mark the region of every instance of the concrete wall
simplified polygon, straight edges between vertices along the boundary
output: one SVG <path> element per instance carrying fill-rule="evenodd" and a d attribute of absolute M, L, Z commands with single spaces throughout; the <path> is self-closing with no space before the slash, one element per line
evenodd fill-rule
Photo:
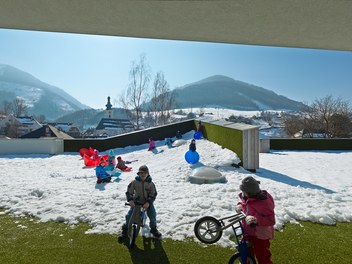
<path fill-rule="evenodd" d="M 47 138 L 39 139 L 0 139 L 0 155 L 13 154 L 52 154 L 50 155 L 58 154 L 62 154 L 64 151 L 64 140 L 56 138 Z"/>
<path fill-rule="evenodd" d="M 270 138 L 266 138 L 264 139 L 260 139 L 259 150 L 260 153 L 266 153 L 270 151 Z"/>
<path fill-rule="evenodd" d="M 224 120 L 218 120 L 216 121 L 202 121 L 204 133 L 206 135 L 207 139 L 235 152 L 241 160 L 243 168 L 248 169 L 246 170 L 254 171 L 259 168 L 259 127 L 245 124 L 241 123 L 236 123 Z"/>
<path fill-rule="evenodd" d="M 146 129 L 123 134 L 112 137 L 107 138 L 95 139 L 65 139 L 64 144 L 64 152 L 78 152 L 82 148 L 87 148 L 91 147 L 100 151 L 105 151 L 110 149 L 126 147 L 127 146 L 134 146 L 149 143 L 149 138 L 151 137 L 155 140 L 163 140 L 167 137 L 174 137 L 178 130 L 183 134 L 192 130 L 196 129 L 194 120 L 189 120 L 176 123 Z"/>
<path fill-rule="evenodd" d="M 246 170 L 254 171 L 259 168 L 259 127 L 254 126 L 240 123 L 234 123 L 226 126 L 228 127 L 235 130 L 241 131 L 242 135 L 242 158 L 243 168 L 248 169 Z"/>
<path fill-rule="evenodd" d="M 254 127 L 250 126 L 253 128 L 247 128 L 242 131 L 243 135 L 243 167 L 246 169 L 250 170 L 254 170 L 254 171 L 259 168 L 259 129 L 258 127 Z"/>

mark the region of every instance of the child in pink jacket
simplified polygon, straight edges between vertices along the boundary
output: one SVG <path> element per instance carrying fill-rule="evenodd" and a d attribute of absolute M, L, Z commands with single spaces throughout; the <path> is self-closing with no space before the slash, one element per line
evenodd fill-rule
<path fill-rule="evenodd" d="M 251 246 L 249 249 L 251 255 L 257 258 L 258 264 L 272 264 L 270 248 L 270 241 L 274 236 L 275 215 L 274 210 L 274 201 L 271 195 L 266 190 L 261 190 L 259 186 L 260 182 L 256 180 L 250 175 L 242 180 L 242 182 L 240 186 L 241 194 L 239 194 L 240 201 L 236 206 L 236 211 L 238 212 L 243 211 L 247 216 L 243 221 L 243 225 L 245 237 L 246 240 L 251 242 Z"/>
<path fill-rule="evenodd" d="M 150 151 L 154 149 L 155 149 L 155 140 L 154 142 L 153 138 L 149 138 L 149 146 L 148 151 Z"/>

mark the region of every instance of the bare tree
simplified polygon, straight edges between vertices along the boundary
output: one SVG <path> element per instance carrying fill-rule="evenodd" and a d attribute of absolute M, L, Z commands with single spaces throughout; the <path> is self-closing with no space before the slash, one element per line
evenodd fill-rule
<path fill-rule="evenodd" d="M 162 73 L 163 72 L 158 72 L 154 80 L 152 89 L 151 94 L 150 109 L 152 113 L 153 111 L 153 124 L 155 127 L 158 123 L 159 115 L 159 108 L 160 110 L 159 101 L 159 97 L 161 94 L 162 86 L 166 84 L 162 82 L 164 82 L 164 77 Z"/>
<path fill-rule="evenodd" d="M 348 115 L 335 114 L 331 116 L 330 121 L 330 132 L 332 136 L 332 137 L 343 138 L 347 138 L 351 136 L 352 130 L 352 118 L 347 116 Z"/>
<path fill-rule="evenodd" d="M 348 137 L 351 133 L 351 115 L 352 111 L 349 102 L 345 101 L 340 98 L 335 99 L 330 95 L 323 98 L 317 99 L 310 105 L 301 110 L 299 116 L 285 117 L 285 130 L 290 136 L 296 129 L 296 132 L 304 129 L 306 137 L 313 137 L 316 132 L 322 135 L 326 138 L 339 137 Z"/>
<path fill-rule="evenodd" d="M 314 114 L 314 118 L 321 123 L 321 128 L 325 133 L 325 137 L 334 137 L 334 131 L 332 130 L 332 126 L 333 116 L 336 115 L 342 116 L 349 117 L 349 113 L 351 113 L 351 109 L 348 102 L 344 101 L 340 98 L 335 99 L 330 95 L 320 99 L 316 99 L 311 106 L 312 110 Z M 335 117 L 335 126 L 337 125 L 336 123 L 337 119 Z"/>
<path fill-rule="evenodd" d="M 43 123 L 46 119 L 45 115 L 41 114 L 38 116 L 34 116 L 34 117 L 39 123 Z"/>
<path fill-rule="evenodd" d="M 151 110 L 154 114 L 154 125 L 161 124 L 166 124 L 170 116 L 170 111 L 175 101 L 174 97 L 174 93 L 170 92 L 169 84 L 165 79 L 164 73 L 161 71 L 156 74 L 153 85 L 151 96 L 151 102 L 150 106 Z"/>
<path fill-rule="evenodd" d="M 12 111 L 13 108 L 12 103 L 12 102 L 5 100 L 2 103 L 2 111 L 5 115 L 9 115 Z"/>
<path fill-rule="evenodd" d="M 142 105 L 145 101 L 148 95 L 147 92 L 150 79 L 150 67 L 147 62 L 145 54 L 141 54 L 138 62 L 133 61 L 131 65 L 129 76 L 129 84 L 127 90 L 122 93 L 119 100 L 122 106 L 126 109 L 130 109 L 134 112 L 132 117 L 135 121 L 137 131 L 140 127 L 140 121 L 142 113 L 141 114 L 142 109 Z"/>
<path fill-rule="evenodd" d="M 19 134 L 19 130 L 17 122 L 14 119 L 13 121 L 6 124 L 5 130 L 5 134 L 7 137 L 14 138 L 18 138 Z"/>
<path fill-rule="evenodd" d="M 13 113 L 15 117 L 18 117 L 26 114 L 28 106 L 26 105 L 24 100 L 20 98 L 17 98 L 13 101 L 12 105 Z"/>
<path fill-rule="evenodd" d="M 136 120 L 135 113 L 132 111 L 130 111 L 131 106 L 132 107 L 130 102 L 128 101 L 129 99 L 127 94 L 127 90 L 123 90 L 116 101 L 114 102 L 117 104 L 118 104 L 124 109 L 127 116 L 130 120 Z"/>

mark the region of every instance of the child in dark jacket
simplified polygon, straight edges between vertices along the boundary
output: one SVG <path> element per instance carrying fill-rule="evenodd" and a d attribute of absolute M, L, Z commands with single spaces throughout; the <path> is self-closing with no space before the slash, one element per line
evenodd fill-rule
<path fill-rule="evenodd" d="M 257 258 L 259 264 L 272 264 L 270 248 L 270 241 L 274 236 L 275 215 L 274 210 L 274 201 L 271 195 L 266 190 L 261 190 L 259 186 L 260 182 L 256 180 L 250 175 L 242 180 L 242 182 L 240 186 L 241 194 L 239 194 L 240 201 L 236 206 L 236 210 L 238 213 L 242 211 L 247 215 L 242 224 L 243 224 L 244 232 L 246 240 L 251 242 L 251 246 L 249 248 L 251 255 Z"/>
<path fill-rule="evenodd" d="M 133 208 L 135 207 L 135 203 L 142 204 L 144 208 L 147 212 L 150 222 L 149 224 L 150 228 L 150 232 L 157 238 L 161 237 L 161 233 L 157 229 L 156 215 L 156 211 L 154 206 L 154 202 L 156 198 L 157 194 L 156 188 L 149 173 L 149 170 L 147 166 L 144 165 L 139 168 L 137 175 L 133 181 L 128 185 L 126 195 L 127 200 L 131 207 L 128 212 L 125 218 L 126 220 L 125 224 L 122 227 L 122 232 L 118 240 L 124 240 L 127 236 L 128 224 L 133 212 Z"/>
<path fill-rule="evenodd" d="M 126 163 L 130 163 L 132 162 L 125 161 L 120 157 L 122 156 L 118 156 L 117 159 L 117 163 L 116 168 L 120 169 L 122 171 L 129 171 L 133 168 L 126 166 Z"/>
<path fill-rule="evenodd" d="M 196 144 L 194 139 L 192 139 L 190 145 L 189 146 L 189 150 L 193 152 L 197 151 L 196 150 Z"/>
<path fill-rule="evenodd" d="M 176 134 L 176 139 L 181 139 L 182 137 L 182 135 L 180 131 L 178 130 Z"/>
<path fill-rule="evenodd" d="M 203 122 L 199 121 L 197 127 L 197 132 L 203 132 L 202 129 L 202 123 Z"/>
<path fill-rule="evenodd" d="M 123 171 L 124 170 L 128 167 L 125 165 L 125 161 L 123 160 L 122 160 L 121 156 L 118 156 L 117 159 L 117 163 L 116 168 L 117 168 Z"/>

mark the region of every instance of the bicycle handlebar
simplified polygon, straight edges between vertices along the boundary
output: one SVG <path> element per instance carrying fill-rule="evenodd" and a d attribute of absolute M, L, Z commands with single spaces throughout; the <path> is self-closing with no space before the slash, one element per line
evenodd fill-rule
<path fill-rule="evenodd" d="M 241 218 L 244 219 L 245 219 L 245 218 L 247 215 L 245 213 L 241 211 L 240 213 L 242 214 Z M 257 224 L 255 223 L 251 223 L 249 226 L 253 228 L 257 226 Z"/>
<path fill-rule="evenodd" d="M 143 206 L 144 204 L 139 202 L 135 202 L 134 201 L 135 205 L 139 206 Z M 126 206 L 130 206 L 130 203 L 125 203 Z"/>

